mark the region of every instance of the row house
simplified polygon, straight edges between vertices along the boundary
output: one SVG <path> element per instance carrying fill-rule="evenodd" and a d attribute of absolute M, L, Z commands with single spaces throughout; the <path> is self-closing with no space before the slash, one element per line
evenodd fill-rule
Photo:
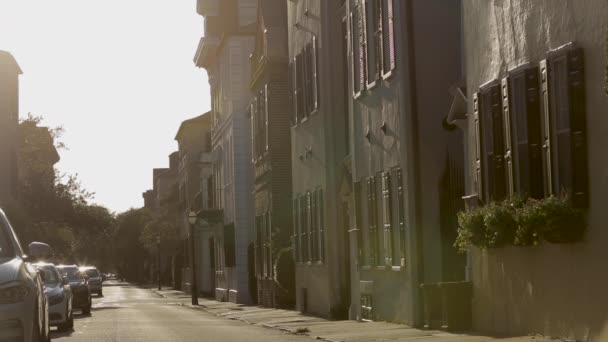
<path fill-rule="evenodd" d="M 256 288 L 255 299 L 258 304 L 268 307 L 293 307 L 294 285 L 292 253 L 289 251 L 292 226 L 291 188 L 292 184 L 291 171 L 290 109 L 290 97 L 288 73 L 289 56 L 287 46 L 287 2 L 283 0 L 261 0 L 258 4 L 258 15 L 254 47 L 250 57 L 251 67 L 250 86 L 253 96 L 250 104 L 252 148 L 252 160 L 254 176 L 255 244 L 254 249 Z"/>
<path fill-rule="evenodd" d="M 16 199 L 18 191 L 18 164 L 17 151 L 18 147 L 19 85 L 19 76 L 22 72 L 14 57 L 8 52 L 0 50 L 0 204 Z"/>
<path fill-rule="evenodd" d="M 252 303 L 252 295 L 255 290 L 254 264 L 249 256 L 248 250 L 253 248 L 254 235 L 253 184 L 253 169 L 251 161 L 251 136 L 249 103 L 252 96 L 249 85 L 250 75 L 250 67 L 249 56 L 254 46 L 257 16 L 257 0 L 198 0 L 197 5 L 197 12 L 205 18 L 205 33 L 199 44 L 194 60 L 195 64 L 207 70 L 211 90 L 212 150 L 215 157 L 214 163 L 215 209 L 223 212 L 223 224 L 215 234 L 215 297 L 219 300 L 243 303 Z"/>
<path fill-rule="evenodd" d="M 462 205 L 463 187 L 463 171 L 461 133 L 444 129 L 443 120 L 450 107 L 449 89 L 462 82 L 461 61 L 460 1 L 426 0 L 422 1 L 370 0 L 350 0 L 345 18 L 349 34 L 343 39 L 349 55 L 348 120 L 352 185 L 349 197 L 351 260 L 351 298 L 350 317 L 361 320 L 381 320 L 406 323 L 415 326 L 422 326 L 424 302 L 420 288 L 423 284 L 460 281 L 464 280 L 465 262 L 451 246 L 456 238 L 456 213 Z"/>
<path fill-rule="evenodd" d="M 296 307 L 300 311 L 338 319 L 347 318 L 350 304 L 350 276 L 348 232 L 348 196 L 351 180 L 349 160 L 349 142 L 347 52 L 345 41 L 347 33 L 347 6 L 345 1 L 322 0 L 287 1 L 289 70 L 292 109 L 291 114 L 291 146 L 293 231 L 292 236 L 295 265 L 296 289 Z"/>
<path fill-rule="evenodd" d="M 557 0 L 525 1 L 472 0 L 463 2 L 464 50 L 466 76 L 467 116 L 454 118 L 464 132 L 467 201 L 471 206 L 482 205 L 523 194 L 539 199 L 569 194 L 569 205 L 582 211 L 586 219 L 586 236 L 572 243 L 541 242 L 535 247 L 506 247 L 483 250 L 470 248 L 468 269 L 473 286 L 472 314 L 474 328 L 479 331 L 510 334 L 539 334 L 583 341 L 605 341 L 608 337 L 606 329 L 606 292 L 608 277 L 603 271 L 608 252 L 605 245 L 608 240 L 608 232 L 605 228 L 608 213 L 603 207 L 608 195 L 604 189 L 607 181 L 608 159 L 603 147 L 608 145 L 606 109 L 608 102 L 605 91 L 605 74 L 607 66 L 607 52 L 608 2 L 600 0 L 576 1 Z"/>
<path fill-rule="evenodd" d="M 196 236 L 193 236 L 188 218 L 190 212 L 194 210 L 197 197 L 201 189 L 201 183 L 200 179 L 201 171 L 200 159 L 203 152 L 211 152 L 211 117 L 210 113 L 206 113 L 182 122 L 175 137 L 178 147 L 179 158 L 177 178 L 178 196 L 178 211 L 177 215 L 179 231 L 179 237 L 183 244 L 183 255 L 187 255 L 189 262 L 183 269 L 182 280 L 182 289 L 186 291 L 190 292 L 192 288 L 192 270 L 191 268 L 193 257 L 196 261 L 196 252 L 198 248 L 194 248 L 194 255 L 191 247 L 192 239 L 196 240 Z M 201 245 L 195 242 L 195 246 L 199 247 Z"/>

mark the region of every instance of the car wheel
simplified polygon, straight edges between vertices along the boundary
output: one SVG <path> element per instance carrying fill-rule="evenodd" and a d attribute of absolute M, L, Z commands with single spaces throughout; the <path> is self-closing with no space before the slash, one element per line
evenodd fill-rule
<path fill-rule="evenodd" d="M 73 329 L 74 323 L 73 314 L 74 313 L 70 312 L 68 313 L 68 317 L 65 323 L 59 325 L 58 327 L 58 331 L 61 332 L 65 332 L 70 330 Z"/>
<path fill-rule="evenodd" d="M 103 292 L 101 289 L 98 293 L 99 298 L 100 297 L 103 297 Z"/>
<path fill-rule="evenodd" d="M 91 313 L 92 304 L 92 300 L 89 296 L 89 299 L 88 306 L 82 310 L 82 313 L 85 315 L 90 315 Z"/>

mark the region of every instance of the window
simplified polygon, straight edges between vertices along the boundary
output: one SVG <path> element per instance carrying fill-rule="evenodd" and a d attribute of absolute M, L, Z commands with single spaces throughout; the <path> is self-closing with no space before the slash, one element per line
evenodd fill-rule
<path fill-rule="evenodd" d="M 295 125 L 306 120 L 312 114 L 318 110 L 319 102 L 318 65 L 318 45 L 317 38 L 313 37 L 311 41 L 304 48 L 300 53 L 295 56 L 290 67 L 290 81 L 292 88 L 292 94 L 291 99 L 293 106 L 292 124 Z"/>
<path fill-rule="evenodd" d="M 382 55 L 383 61 L 383 74 L 385 78 L 390 76 L 396 67 L 395 31 L 394 12 L 395 0 L 380 0 L 382 3 L 382 39 L 383 51 Z"/>
<path fill-rule="evenodd" d="M 319 189 L 316 191 L 317 203 L 317 215 L 318 219 L 319 241 L 319 261 L 324 263 L 325 259 L 325 229 L 324 202 L 323 189 Z"/>
<path fill-rule="evenodd" d="M 399 228 L 398 232 L 399 250 L 399 260 L 393 260 L 393 265 L 398 266 L 405 267 L 406 257 L 406 231 L 404 190 L 403 181 L 402 171 L 399 167 L 393 170 L 393 178 L 395 179 L 396 187 L 396 193 L 397 211 L 396 215 L 398 222 Z"/>
<path fill-rule="evenodd" d="M 381 62 L 383 57 L 382 56 L 382 0 L 364 0 L 365 8 L 366 36 L 365 40 L 367 44 L 366 48 L 367 58 L 367 78 L 368 88 L 373 87 L 376 81 L 380 79 L 380 75 L 382 68 Z"/>
<path fill-rule="evenodd" d="M 356 98 L 364 89 L 365 87 L 365 66 L 366 62 L 365 57 L 365 36 L 364 9 L 362 4 L 358 3 L 354 10 L 350 15 L 351 21 L 351 39 L 353 74 L 353 92 Z"/>
<path fill-rule="evenodd" d="M 299 198 L 297 197 L 293 199 L 292 211 L 293 213 L 293 233 L 292 237 L 293 257 L 296 262 L 298 262 L 302 259 L 300 258 L 299 237 L 299 232 L 300 228 L 299 219 Z"/>
<path fill-rule="evenodd" d="M 253 100 L 250 105 L 252 134 L 252 159 L 254 163 L 263 157 L 264 153 L 268 150 L 268 86 L 264 85 L 263 89 L 259 93 Z"/>
<path fill-rule="evenodd" d="M 546 60 L 541 62 L 541 70 L 542 94 L 544 106 L 543 125 L 542 133 L 545 152 L 543 156 L 543 167 L 545 175 L 545 195 L 558 195 L 565 191 L 569 193 L 575 206 L 580 207 L 588 207 L 588 172 L 584 76 L 584 61 L 583 50 L 570 43 L 558 49 L 549 52 Z"/>
<path fill-rule="evenodd" d="M 543 198 L 543 181 L 542 176 L 540 108 L 538 68 L 526 65 L 509 72 L 509 77 L 503 79 L 502 84 L 503 107 L 505 128 L 505 161 L 508 190 L 510 195 L 517 194 L 528 195 L 534 198 Z"/>
<path fill-rule="evenodd" d="M 309 242 L 308 238 L 309 226 L 308 214 L 307 205 L 307 196 L 303 194 L 300 198 L 300 217 L 301 215 L 300 222 L 300 245 L 301 255 L 302 259 L 301 262 L 305 262 L 309 261 Z"/>
<path fill-rule="evenodd" d="M 369 254 L 368 252 L 369 261 L 368 264 L 374 266 L 379 264 L 378 235 L 377 222 L 378 222 L 377 218 L 376 189 L 376 182 L 374 177 L 370 177 L 367 181 L 368 219 Z"/>
<path fill-rule="evenodd" d="M 391 188 L 391 180 L 390 173 L 384 172 L 379 175 L 381 182 L 382 219 L 383 227 L 383 234 L 384 264 L 387 266 L 393 266 L 393 228 L 392 211 Z"/>
<path fill-rule="evenodd" d="M 487 203 L 504 199 L 506 195 L 506 179 L 503 156 L 504 148 L 503 124 L 501 98 L 501 85 L 497 82 L 492 82 L 481 87 L 478 95 L 474 97 L 474 107 L 476 110 L 474 115 L 476 122 L 476 135 L 478 150 L 478 160 L 480 176 L 478 183 L 481 199 Z"/>
<path fill-rule="evenodd" d="M 365 259 L 365 250 L 364 245 L 365 241 L 363 239 L 362 207 L 361 205 L 362 201 L 362 196 L 361 181 L 356 181 L 354 184 L 354 196 L 355 224 L 357 232 L 358 250 L 357 248 L 358 264 L 361 266 L 366 264 Z"/>

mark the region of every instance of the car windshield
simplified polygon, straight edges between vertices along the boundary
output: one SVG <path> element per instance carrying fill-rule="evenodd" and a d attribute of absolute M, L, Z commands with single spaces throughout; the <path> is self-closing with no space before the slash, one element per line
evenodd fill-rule
<path fill-rule="evenodd" d="M 80 272 L 77 268 L 61 268 L 60 271 L 61 275 L 67 277 L 69 281 L 79 281 L 83 278 Z"/>
<path fill-rule="evenodd" d="M 100 276 L 98 270 L 94 269 L 89 269 L 87 270 L 84 271 L 85 275 L 91 278 L 98 278 Z"/>
<path fill-rule="evenodd" d="M 56 284 L 60 282 L 60 278 L 58 273 L 57 272 L 54 267 L 48 266 L 43 266 L 45 267 L 41 267 L 40 271 L 44 273 L 44 281 L 45 285 L 49 285 Z"/>
<path fill-rule="evenodd" d="M 1 218 L 0 219 L 0 258 L 9 257 L 14 256 L 12 245 L 9 238 L 8 228 Z"/>

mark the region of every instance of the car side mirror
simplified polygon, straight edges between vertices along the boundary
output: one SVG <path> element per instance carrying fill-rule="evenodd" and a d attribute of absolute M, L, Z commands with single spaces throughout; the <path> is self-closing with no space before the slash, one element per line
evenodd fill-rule
<path fill-rule="evenodd" d="M 65 285 L 69 285 L 69 280 L 68 278 L 64 276 L 63 278 L 62 276 L 62 284 Z"/>
<path fill-rule="evenodd" d="M 33 242 L 29 244 L 28 249 L 28 258 L 33 259 L 42 259 L 50 257 L 52 255 L 52 251 L 51 247 L 47 244 L 39 242 Z"/>

